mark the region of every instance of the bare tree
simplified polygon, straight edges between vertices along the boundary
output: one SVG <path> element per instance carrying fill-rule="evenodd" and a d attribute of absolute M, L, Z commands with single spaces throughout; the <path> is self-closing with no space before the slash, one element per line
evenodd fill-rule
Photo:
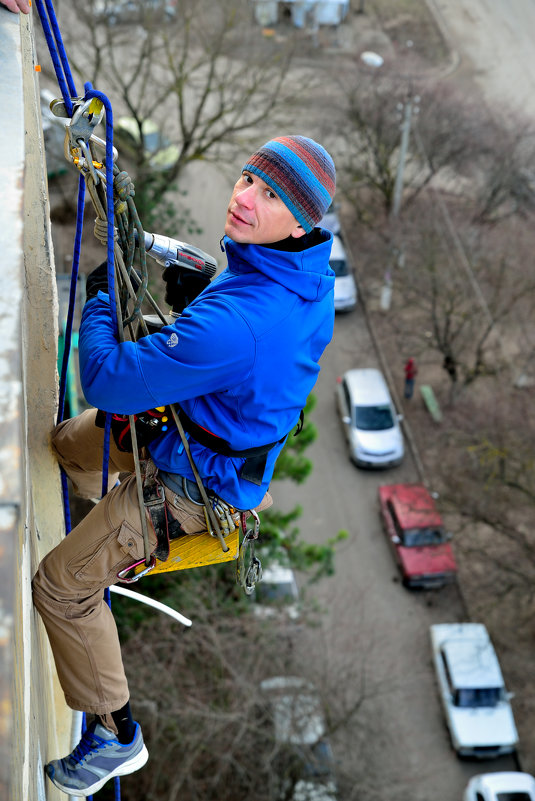
<path fill-rule="evenodd" d="M 293 49 L 291 40 L 280 42 L 263 38 L 260 27 L 253 24 L 251 6 L 247 0 L 183 0 L 175 5 L 175 15 L 167 17 L 146 10 L 140 1 L 137 14 L 130 9 L 111 24 L 98 0 L 77 1 L 62 8 L 67 45 L 75 72 L 109 94 L 119 112 L 134 118 L 139 132 L 134 168 L 136 199 L 140 215 L 179 179 L 185 166 L 195 160 L 229 161 L 260 130 L 274 133 L 281 120 L 281 112 L 297 102 L 296 85 L 287 79 Z M 152 170 L 143 142 L 142 123 L 150 117 L 177 147 L 172 163 L 166 163 L 166 170 Z M 84 28 L 84 37 L 79 37 L 80 19 Z"/>
<path fill-rule="evenodd" d="M 456 539 L 466 564 L 474 563 L 469 590 L 479 599 L 480 612 L 487 611 L 491 617 L 506 603 L 516 610 L 518 623 L 531 621 L 535 599 L 534 587 L 535 571 L 535 540 L 532 534 L 532 522 L 535 510 L 534 414 L 529 394 L 492 381 L 491 385 L 481 388 L 477 398 L 463 397 L 448 416 L 447 431 L 439 437 L 440 461 L 435 467 L 443 488 L 442 499 L 456 514 L 458 531 Z"/>
<path fill-rule="evenodd" d="M 524 268 L 522 257 L 504 237 L 497 246 L 496 240 L 478 236 L 458 218 L 454 223 L 456 237 L 464 242 L 463 256 L 467 263 L 463 266 L 440 211 L 420 202 L 410 219 L 404 218 L 404 266 L 396 271 L 393 277 L 397 296 L 395 314 L 391 322 L 408 349 L 421 355 L 432 349 L 440 354 L 443 368 L 451 382 L 452 400 L 458 389 L 468 386 L 481 377 L 500 373 L 510 366 L 503 350 L 503 331 L 515 332 L 519 320 L 532 315 L 535 301 L 535 279 Z"/>
<path fill-rule="evenodd" d="M 307 688 L 313 686 L 325 714 L 326 736 L 351 726 L 357 731 L 356 719 L 366 698 L 379 690 L 373 677 L 364 674 L 374 638 L 372 621 L 362 621 L 362 635 L 368 645 L 359 656 L 350 648 L 339 666 L 322 677 L 322 658 L 310 652 L 310 641 L 318 643 L 319 628 L 309 628 L 304 617 L 299 624 L 258 620 L 251 612 L 239 615 L 240 604 L 222 604 L 219 588 L 219 571 L 204 568 L 196 583 L 197 591 L 182 609 L 193 618 L 193 628 L 186 630 L 163 618 L 147 620 L 131 629 L 123 629 L 123 654 L 127 668 L 134 712 L 141 722 L 151 757 L 150 768 L 122 781 L 122 798 L 149 801 L 209 801 L 233 801 L 237 798 L 252 798 L 264 801 L 292 797 L 292 788 L 303 775 L 303 759 L 314 759 L 313 749 L 295 747 L 277 736 L 270 696 L 261 692 L 260 684 L 264 679 L 279 676 L 301 676 Z M 355 632 L 355 610 L 347 610 L 348 623 Z M 309 644 L 302 653 L 299 642 L 307 635 Z M 114 598 L 114 608 L 130 601 Z M 342 778 L 355 786 L 355 774 Z M 347 641 L 343 625 L 339 635 Z"/>
<path fill-rule="evenodd" d="M 364 80 L 349 80 L 348 74 L 341 77 L 345 84 L 354 87 L 345 93 L 347 105 L 339 110 L 344 130 L 344 145 L 338 159 L 343 164 L 344 188 L 362 218 L 368 219 L 367 209 L 374 194 L 381 199 L 384 212 L 389 213 L 392 208 L 396 177 L 399 167 L 400 145 L 404 106 L 410 102 L 412 110 L 411 133 L 403 171 L 404 183 L 404 206 L 410 204 L 430 182 L 442 173 L 461 174 L 472 167 L 475 155 L 479 153 L 478 129 L 467 99 L 452 91 L 447 85 L 416 82 L 388 71 L 384 75 L 362 76 Z M 359 68 L 353 63 L 354 74 Z"/>
<path fill-rule="evenodd" d="M 514 215 L 525 217 L 535 212 L 535 174 L 533 167 L 535 156 L 535 132 L 531 124 L 514 119 L 514 123 L 507 128 L 491 124 L 482 143 L 482 156 L 479 160 L 480 164 L 475 201 L 474 221 L 480 223 L 496 223 Z"/>

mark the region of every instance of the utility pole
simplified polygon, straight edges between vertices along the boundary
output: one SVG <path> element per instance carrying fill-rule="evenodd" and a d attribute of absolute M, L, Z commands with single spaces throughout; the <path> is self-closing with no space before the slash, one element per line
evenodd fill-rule
<path fill-rule="evenodd" d="M 403 121 L 401 127 L 401 139 L 399 159 L 394 188 L 392 209 L 391 213 L 394 218 L 398 216 L 401 201 L 401 197 L 403 186 L 403 179 L 406 156 L 408 148 L 410 130 L 413 107 L 413 99 L 410 93 L 404 105 Z"/>

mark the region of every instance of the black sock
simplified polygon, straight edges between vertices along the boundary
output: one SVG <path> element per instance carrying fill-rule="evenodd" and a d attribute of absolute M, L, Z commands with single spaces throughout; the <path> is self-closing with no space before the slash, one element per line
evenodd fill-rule
<path fill-rule="evenodd" d="M 129 701 L 122 708 L 110 713 L 118 730 L 118 739 L 121 744 L 127 744 L 131 743 L 134 737 L 135 729 L 135 723 L 132 716 Z"/>

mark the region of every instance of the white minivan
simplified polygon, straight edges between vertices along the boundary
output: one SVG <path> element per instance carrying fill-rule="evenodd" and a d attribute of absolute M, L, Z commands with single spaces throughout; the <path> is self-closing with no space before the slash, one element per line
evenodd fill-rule
<path fill-rule="evenodd" d="M 355 309 L 357 301 L 357 291 L 356 286 L 352 272 L 348 264 L 346 253 L 341 240 L 339 236 L 333 235 L 333 242 L 329 264 L 335 275 L 334 304 L 335 312 L 348 311 Z"/>

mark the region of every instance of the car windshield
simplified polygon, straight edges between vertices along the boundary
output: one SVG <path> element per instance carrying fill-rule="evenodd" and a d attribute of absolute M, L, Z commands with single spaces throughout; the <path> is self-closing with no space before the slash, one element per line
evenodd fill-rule
<path fill-rule="evenodd" d="M 438 545 L 445 542 L 446 538 L 444 530 L 440 528 L 415 528 L 415 529 L 406 529 L 403 534 L 403 544 L 408 547 L 413 547 L 434 545 Z"/>
<path fill-rule="evenodd" d="M 532 801 L 532 797 L 530 793 L 522 791 L 513 791 L 509 792 L 498 792 L 496 796 L 497 801 Z"/>
<path fill-rule="evenodd" d="M 467 688 L 457 690 L 455 703 L 457 707 L 468 708 L 495 707 L 502 698 L 503 693 L 502 688 L 497 687 L 493 688 Z"/>
<path fill-rule="evenodd" d="M 332 259 L 329 263 L 331 268 L 334 272 L 336 277 L 342 277 L 348 275 L 348 271 L 347 262 L 343 259 Z"/>
<path fill-rule="evenodd" d="M 355 406 L 355 427 L 364 431 L 376 431 L 389 429 L 394 426 L 394 422 L 391 409 L 389 405 L 382 405 L 378 406 Z"/>

